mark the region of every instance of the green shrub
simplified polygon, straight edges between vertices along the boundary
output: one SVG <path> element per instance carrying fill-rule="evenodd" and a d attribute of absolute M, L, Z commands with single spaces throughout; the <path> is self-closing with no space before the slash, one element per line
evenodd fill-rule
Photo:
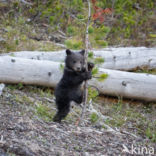
<path fill-rule="evenodd" d="M 92 113 L 90 116 L 90 119 L 92 123 L 93 123 L 97 122 L 99 118 L 97 114 L 96 113 Z"/>
<path fill-rule="evenodd" d="M 88 31 L 89 34 L 92 34 L 94 32 L 94 28 L 91 26 L 89 26 Z"/>
<path fill-rule="evenodd" d="M 106 41 L 102 40 L 97 40 L 96 43 L 101 47 L 107 47 L 108 45 L 108 43 Z"/>
<path fill-rule="evenodd" d="M 72 26 L 68 26 L 67 29 L 67 34 L 71 36 L 76 34 L 76 28 Z"/>
<path fill-rule="evenodd" d="M 79 19 L 84 19 L 85 18 L 83 14 L 78 14 L 77 17 Z"/>
<path fill-rule="evenodd" d="M 66 44 L 67 48 L 72 49 L 79 50 L 77 49 L 82 49 L 83 48 L 83 44 L 82 41 L 73 39 L 74 40 L 66 40 L 65 42 L 65 46 Z"/>

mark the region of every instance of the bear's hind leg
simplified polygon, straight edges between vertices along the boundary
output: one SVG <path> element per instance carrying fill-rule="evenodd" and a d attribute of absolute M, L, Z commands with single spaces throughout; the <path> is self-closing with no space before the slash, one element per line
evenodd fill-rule
<path fill-rule="evenodd" d="M 61 120 L 67 116 L 70 110 L 70 103 L 69 102 L 67 103 L 61 103 L 61 105 L 58 104 L 60 103 L 57 103 L 58 109 L 57 113 L 56 114 L 53 119 L 54 122 L 61 122 Z"/>
<path fill-rule="evenodd" d="M 79 96 L 78 96 L 72 101 L 74 101 L 78 104 L 81 104 L 83 100 L 83 95 Z"/>

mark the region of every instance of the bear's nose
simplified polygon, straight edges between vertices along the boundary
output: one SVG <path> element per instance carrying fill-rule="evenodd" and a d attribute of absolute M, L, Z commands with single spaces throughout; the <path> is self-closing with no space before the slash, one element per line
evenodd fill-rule
<path fill-rule="evenodd" d="M 79 72 L 81 68 L 79 67 L 77 67 L 77 69 Z"/>

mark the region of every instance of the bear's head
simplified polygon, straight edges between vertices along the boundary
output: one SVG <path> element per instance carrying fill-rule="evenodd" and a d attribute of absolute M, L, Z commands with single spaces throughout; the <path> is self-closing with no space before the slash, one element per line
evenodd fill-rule
<path fill-rule="evenodd" d="M 81 50 L 80 52 L 72 52 L 71 50 L 67 49 L 66 52 L 65 66 L 69 69 L 73 70 L 74 71 L 78 72 L 82 71 L 83 68 L 84 70 L 84 64 L 85 66 L 84 60 L 84 56 L 85 50 Z"/>

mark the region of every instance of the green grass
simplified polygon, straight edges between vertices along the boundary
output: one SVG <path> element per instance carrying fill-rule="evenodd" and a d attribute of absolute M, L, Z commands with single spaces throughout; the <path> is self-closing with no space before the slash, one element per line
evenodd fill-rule
<path fill-rule="evenodd" d="M 119 97 L 118 102 L 114 103 L 105 104 L 105 112 L 107 116 L 110 116 L 110 119 L 108 119 L 104 122 L 107 124 L 112 127 L 117 127 L 120 129 L 129 129 L 126 131 L 130 131 L 130 132 L 135 134 L 136 132 L 136 135 L 140 135 L 147 138 L 152 142 L 156 142 L 156 121 L 154 120 L 155 116 L 156 107 L 156 103 L 150 103 L 145 105 L 141 103 L 142 104 L 130 104 L 120 98 Z"/>
<path fill-rule="evenodd" d="M 5 29 L 6 32 L 2 32 L 1 35 L 4 39 L 5 39 L 3 43 L 0 42 L 1 50 L 0 48 L 0 53 L 3 52 L 9 52 L 26 50 L 31 51 L 37 50 L 40 51 L 52 51 L 60 48 L 53 43 L 51 42 L 40 41 L 40 42 L 30 38 L 36 36 L 39 34 L 35 31 L 31 31 L 34 30 L 35 30 L 34 26 L 29 24 L 26 24 L 26 20 L 25 17 L 21 16 L 20 16 L 17 21 L 13 18 L 3 19 L 2 20 L 0 24 L 0 29 L 6 28 Z M 31 32 L 31 35 L 30 33 Z"/>
<path fill-rule="evenodd" d="M 141 69 L 138 69 L 134 72 L 141 73 L 145 73 L 152 74 L 156 75 L 156 69 L 148 69 L 145 67 Z"/>
<path fill-rule="evenodd" d="M 93 123 L 97 122 L 99 118 L 97 114 L 96 113 L 92 113 L 90 116 L 90 121 Z"/>
<path fill-rule="evenodd" d="M 36 110 L 36 114 L 44 120 L 47 121 L 52 121 L 54 114 L 53 110 L 52 112 L 51 109 L 49 107 L 40 103 L 37 103 Z"/>

